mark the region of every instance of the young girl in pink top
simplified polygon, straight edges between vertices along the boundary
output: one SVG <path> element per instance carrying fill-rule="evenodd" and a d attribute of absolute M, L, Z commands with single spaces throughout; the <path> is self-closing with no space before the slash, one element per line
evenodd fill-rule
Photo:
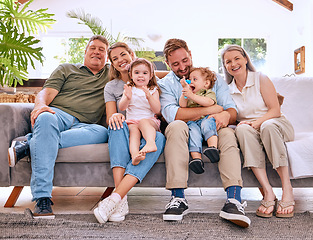
<path fill-rule="evenodd" d="M 158 131 L 160 126 L 160 121 L 154 115 L 159 113 L 161 107 L 159 99 L 160 90 L 157 84 L 156 78 L 154 74 L 154 69 L 152 63 L 145 59 L 141 58 L 137 58 L 130 64 L 129 73 L 131 79 L 129 83 L 124 85 L 124 92 L 119 104 L 119 109 L 122 111 L 126 110 L 126 123 L 128 124 L 130 137 L 129 138 L 129 147 L 133 165 L 138 165 L 145 157 L 146 153 L 155 152 L 157 149 L 155 142 L 156 131 Z M 146 145 L 140 150 L 139 150 L 141 135 L 146 141 Z"/>

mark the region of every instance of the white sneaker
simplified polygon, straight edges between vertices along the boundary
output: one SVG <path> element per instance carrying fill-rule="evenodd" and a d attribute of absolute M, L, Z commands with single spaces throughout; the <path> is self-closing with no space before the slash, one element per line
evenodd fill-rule
<path fill-rule="evenodd" d="M 129 210 L 127 198 L 124 197 L 119 203 L 114 213 L 109 217 L 108 221 L 117 222 L 119 222 L 125 220 L 125 216 L 129 213 Z"/>
<path fill-rule="evenodd" d="M 107 197 L 99 203 L 97 208 L 94 209 L 94 214 L 99 223 L 103 223 L 107 222 L 109 217 L 113 214 L 116 209 L 117 209 L 118 203 L 114 201 L 111 197 Z"/>

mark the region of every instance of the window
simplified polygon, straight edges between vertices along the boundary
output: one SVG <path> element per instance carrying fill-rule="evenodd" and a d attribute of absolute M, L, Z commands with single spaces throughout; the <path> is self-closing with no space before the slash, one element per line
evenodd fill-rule
<path fill-rule="evenodd" d="M 242 46 L 247 52 L 248 53 L 253 64 L 258 71 L 264 71 L 265 66 L 266 62 L 267 47 L 266 40 L 263 38 L 221 38 L 223 39 L 218 39 L 218 47 L 219 53 L 218 60 L 219 58 L 218 67 L 218 73 L 223 74 L 221 58 L 220 53 L 223 48 L 227 45 L 232 44 L 236 44 Z"/>
<path fill-rule="evenodd" d="M 77 38 L 55 37 L 44 37 L 42 40 L 43 53 L 45 57 L 45 60 L 41 69 L 41 78 L 45 78 L 49 77 L 52 72 L 62 63 L 68 62 L 69 63 L 83 63 L 85 48 L 88 42 L 89 38 L 82 38 L 84 37 Z"/>

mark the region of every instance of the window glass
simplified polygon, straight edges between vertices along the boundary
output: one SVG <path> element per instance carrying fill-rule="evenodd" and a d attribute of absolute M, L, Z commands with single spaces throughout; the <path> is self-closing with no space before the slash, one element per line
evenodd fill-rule
<path fill-rule="evenodd" d="M 219 54 L 218 58 L 219 60 L 218 65 L 219 73 L 223 75 L 221 58 L 220 54 L 222 49 L 227 45 L 232 44 L 236 44 L 242 46 L 247 52 L 248 53 L 253 64 L 258 71 L 260 71 L 264 72 L 265 67 L 266 63 L 267 47 L 266 40 L 263 38 L 220 38 L 222 39 L 218 39 L 218 46 Z"/>

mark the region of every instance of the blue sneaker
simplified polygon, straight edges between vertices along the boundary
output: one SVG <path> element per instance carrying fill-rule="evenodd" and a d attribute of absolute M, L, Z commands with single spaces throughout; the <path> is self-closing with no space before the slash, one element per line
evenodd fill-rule
<path fill-rule="evenodd" d="M 50 219 L 54 219 L 55 217 L 55 216 L 52 210 L 51 205 L 53 205 L 53 203 L 50 198 L 46 197 L 42 197 L 44 198 L 39 198 L 36 202 L 36 203 L 33 214 L 33 218 L 38 219 L 36 218 Z"/>

